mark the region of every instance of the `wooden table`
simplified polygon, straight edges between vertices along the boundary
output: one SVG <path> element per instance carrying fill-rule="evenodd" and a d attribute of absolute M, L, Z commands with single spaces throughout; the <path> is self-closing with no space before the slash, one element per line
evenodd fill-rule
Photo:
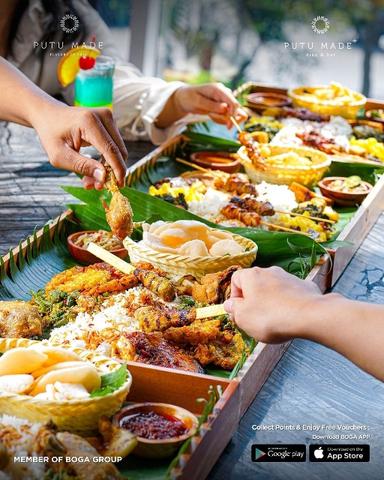
<path fill-rule="evenodd" d="M 31 129 L 17 125 L 0 122 L 0 255 L 4 254 L 9 248 L 15 246 L 33 231 L 35 226 L 42 226 L 46 221 L 59 215 L 65 208 L 65 203 L 74 200 L 59 187 L 63 185 L 80 185 L 80 180 L 73 174 L 55 169 L 48 163 L 46 155 L 37 139 L 36 133 Z M 127 146 L 129 153 L 129 166 L 155 148 L 148 142 L 128 142 Z"/>
<path fill-rule="evenodd" d="M 315 343 L 296 339 L 281 360 L 240 423 L 239 429 L 217 463 L 208 480 L 234 479 L 281 480 L 380 480 L 384 478 L 384 384 L 363 372 L 337 353 Z M 384 304 L 384 214 L 382 214 L 335 286 L 334 290 L 352 299 Z M 368 443 L 371 449 L 371 461 L 367 463 L 271 463 L 251 463 L 251 444 L 278 443 L 304 444 L 319 443 Z M 368 440 L 321 441 L 312 439 L 314 432 L 301 430 L 280 432 L 263 430 L 253 431 L 252 424 L 263 428 L 276 424 L 289 425 L 367 425 Z M 327 434 L 323 429 L 319 434 Z"/>
<path fill-rule="evenodd" d="M 384 439 L 384 385 L 361 371 L 339 355 L 323 347 L 307 341 L 297 340 L 292 345 L 279 364 L 244 417 L 238 430 L 209 477 L 212 480 L 230 479 L 289 480 L 313 479 L 352 480 L 374 480 L 383 478 L 384 457 L 383 453 Z M 73 174 L 57 171 L 49 165 L 33 131 L 16 125 L 0 125 L 0 252 L 2 253 L 28 235 L 36 225 L 40 226 L 63 211 L 69 198 L 59 187 L 80 182 Z M 312 443 L 310 431 L 285 431 L 280 433 L 252 430 L 252 425 L 268 426 L 277 424 L 292 425 L 306 424 L 363 424 L 368 426 L 370 438 L 365 442 L 371 444 L 371 460 L 369 464 L 345 463 L 341 464 L 279 463 L 251 463 L 250 452 L 252 443 Z M 384 304 L 384 248 L 381 243 L 384 236 L 384 215 L 382 215 L 337 284 L 335 290 L 351 298 Z M 128 144 L 131 163 L 148 153 L 154 147 L 147 143 Z"/>

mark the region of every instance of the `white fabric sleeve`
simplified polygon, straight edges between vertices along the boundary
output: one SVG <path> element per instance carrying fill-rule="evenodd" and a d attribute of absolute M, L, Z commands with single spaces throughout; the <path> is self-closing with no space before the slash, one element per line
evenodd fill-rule
<path fill-rule="evenodd" d="M 172 82 L 168 83 L 158 78 L 148 77 L 133 77 L 129 70 L 130 66 L 117 65 L 114 78 L 114 115 L 117 122 L 118 126 L 122 131 L 124 137 L 131 140 L 142 139 L 150 139 L 154 144 L 159 144 L 180 131 L 186 123 L 182 122 L 177 122 L 173 125 L 165 129 L 161 129 L 155 126 L 156 121 L 168 100 L 177 89 L 184 85 L 182 82 Z"/>

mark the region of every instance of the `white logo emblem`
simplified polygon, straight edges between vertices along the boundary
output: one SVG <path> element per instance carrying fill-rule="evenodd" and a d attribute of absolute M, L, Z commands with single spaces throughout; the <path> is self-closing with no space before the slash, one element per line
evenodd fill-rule
<path fill-rule="evenodd" d="M 324 453 L 322 449 L 322 447 L 317 448 L 319 449 L 314 450 L 314 455 L 316 459 L 323 459 L 324 457 Z"/>
<path fill-rule="evenodd" d="M 62 30 L 66 33 L 73 33 L 77 31 L 79 27 L 79 20 L 76 15 L 70 14 L 65 14 L 60 20 L 60 26 Z"/>
<path fill-rule="evenodd" d="M 330 23 L 327 17 L 322 16 L 318 16 L 313 19 L 311 24 L 312 28 L 313 31 L 317 34 L 324 34 L 328 31 L 330 27 Z"/>

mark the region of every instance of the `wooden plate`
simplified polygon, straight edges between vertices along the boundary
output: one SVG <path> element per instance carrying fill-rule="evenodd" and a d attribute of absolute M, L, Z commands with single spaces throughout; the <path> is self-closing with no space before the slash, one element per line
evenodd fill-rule
<path fill-rule="evenodd" d="M 328 186 L 332 181 L 345 179 L 345 177 L 326 177 L 319 182 L 318 186 L 325 197 L 326 196 L 334 200 L 335 204 L 343 206 L 352 206 L 356 205 L 361 204 L 370 192 L 373 187 L 370 183 L 366 182 L 361 182 L 367 187 L 367 191 L 363 193 L 342 192 L 333 189 Z"/>

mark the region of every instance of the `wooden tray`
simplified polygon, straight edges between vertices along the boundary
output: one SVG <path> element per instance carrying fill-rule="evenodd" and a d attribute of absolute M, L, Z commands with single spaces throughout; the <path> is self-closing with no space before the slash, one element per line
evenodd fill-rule
<path fill-rule="evenodd" d="M 192 441 L 171 472 L 171 478 L 187 480 L 204 480 L 236 430 L 239 421 L 290 344 L 268 345 L 259 343 L 250 355 L 234 380 L 229 380 L 202 374 L 195 374 L 131 362 L 128 365 L 133 375 L 133 386 L 129 399 L 133 401 L 160 401 L 174 403 L 200 414 L 195 401 L 197 397 L 205 397 L 210 386 L 219 386 L 223 393 L 199 433 Z M 352 243 L 337 250 L 332 257 L 324 255 L 309 274 L 308 279 L 315 282 L 323 292 L 330 288 L 337 280 L 360 244 L 384 208 L 384 176 L 376 185 L 350 222 L 341 233 L 339 239 Z M 128 186 L 137 179 L 162 156 L 173 154 L 183 137 L 178 136 L 164 143 L 132 167 L 128 173 Z M 42 229 L 2 258 L 3 267 L 7 272 L 11 267 L 11 258 L 17 263 L 26 257 L 27 245 L 34 242 L 39 243 L 43 233 Z M 50 223 L 49 230 L 51 236 L 72 218 L 72 212 L 68 211 Z M 249 83 L 242 86 L 236 93 L 239 95 L 247 89 L 254 91 L 287 91 Z M 376 101 L 370 101 L 369 105 L 384 108 L 384 104 Z"/>

